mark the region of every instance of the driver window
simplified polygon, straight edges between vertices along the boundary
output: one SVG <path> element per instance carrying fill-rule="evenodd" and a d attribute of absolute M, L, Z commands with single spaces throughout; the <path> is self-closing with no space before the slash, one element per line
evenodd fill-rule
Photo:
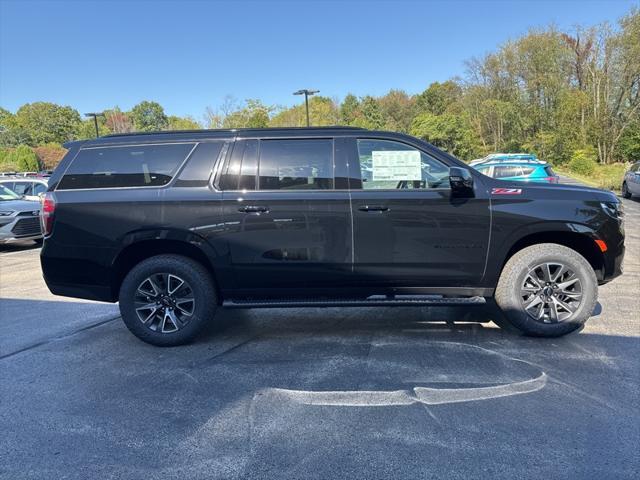
<path fill-rule="evenodd" d="M 374 139 L 358 139 L 357 143 L 362 184 L 362 189 L 414 189 L 449 188 L 449 167 L 421 151 L 404 143 L 394 141 Z"/>

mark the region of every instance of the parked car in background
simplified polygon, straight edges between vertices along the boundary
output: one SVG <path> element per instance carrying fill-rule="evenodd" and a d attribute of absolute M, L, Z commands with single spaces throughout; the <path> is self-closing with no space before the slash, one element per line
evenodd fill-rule
<path fill-rule="evenodd" d="M 632 165 L 632 167 L 625 173 L 621 189 L 623 197 L 628 199 L 635 195 L 640 196 L 640 161 Z"/>
<path fill-rule="evenodd" d="M 535 154 L 515 153 L 494 153 L 480 159 L 476 159 L 472 160 L 469 164 L 470 166 L 474 166 L 491 161 L 496 162 L 528 162 L 547 163 L 538 159 Z"/>
<path fill-rule="evenodd" d="M 40 197 L 48 189 L 48 180 L 45 178 L 21 177 L 2 177 L 0 180 L 0 185 L 11 190 L 19 196 L 26 200 L 39 201 Z"/>
<path fill-rule="evenodd" d="M 40 221 L 40 206 L 39 202 L 22 199 L 20 196 L 4 186 L 0 185 L 0 244 L 21 240 L 30 240 L 41 241 L 42 235 Z"/>
<path fill-rule="evenodd" d="M 518 160 L 509 162 L 499 161 L 490 161 L 474 166 L 476 170 L 492 178 L 513 181 L 536 182 L 545 183 L 559 183 L 559 177 L 552 169 L 550 165 L 536 161 L 535 162 L 519 161 Z"/>

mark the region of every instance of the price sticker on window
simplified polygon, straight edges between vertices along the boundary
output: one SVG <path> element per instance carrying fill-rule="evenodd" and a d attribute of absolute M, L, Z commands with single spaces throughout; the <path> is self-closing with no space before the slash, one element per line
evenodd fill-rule
<path fill-rule="evenodd" d="M 421 161 L 421 156 L 419 151 L 413 150 L 404 150 L 400 151 L 372 151 L 372 181 L 409 181 L 422 180 Z"/>

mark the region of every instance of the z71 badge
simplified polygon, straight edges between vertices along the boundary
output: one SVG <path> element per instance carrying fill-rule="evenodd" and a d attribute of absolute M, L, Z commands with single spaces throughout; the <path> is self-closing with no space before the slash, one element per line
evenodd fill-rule
<path fill-rule="evenodd" d="M 492 195 L 518 195 L 522 194 L 522 189 L 516 188 L 493 188 L 491 192 Z"/>

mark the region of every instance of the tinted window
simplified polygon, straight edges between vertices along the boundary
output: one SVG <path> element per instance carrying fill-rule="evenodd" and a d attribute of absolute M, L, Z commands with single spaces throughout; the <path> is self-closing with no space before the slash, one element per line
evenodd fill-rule
<path fill-rule="evenodd" d="M 259 165 L 259 190 L 304 189 L 333 189 L 333 141 L 329 139 L 298 139 L 294 140 L 264 140 L 260 142 Z"/>
<path fill-rule="evenodd" d="M 550 176 L 554 176 L 556 175 L 552 168 L 549 166 L 545 166 L 544 169 L 547 175 Z"/>
<path fill-rule="evenodd" d="M 103 188 L 149 186 L 161 186 L 170 182 L 175 172 L 192 149 L 195 144 L 159 145 L 109 147 L 93 148 L 81 150 L 68 168 L 58 187 L 60 189 Z"/>
<path fill-rule="evenodd" d="M 521 175 L 529 175 L 533 173 L 536 168 L 537 167 L 521 167 Z"/>
<path fill-rule="evenodd" d="M 446 165 L 423 152 L 409 145 L 399 142 L 374 139 L 358 139 L 357 144 L 361 177 L 362 183 L 354 188 L 373 189 L 408 189 L 447 188 L 449 184 L 449 169 Z"/>
<path fill-rule="evenodd" d="M 180 173 L 175 185 L 181 187 L 192 187 L 207 186 L 214 165 L 219 155 L 224 142 L 214 142 L 212 143 L 203 143 L 199 144 L 188 160 L 187 163 Z"/>

